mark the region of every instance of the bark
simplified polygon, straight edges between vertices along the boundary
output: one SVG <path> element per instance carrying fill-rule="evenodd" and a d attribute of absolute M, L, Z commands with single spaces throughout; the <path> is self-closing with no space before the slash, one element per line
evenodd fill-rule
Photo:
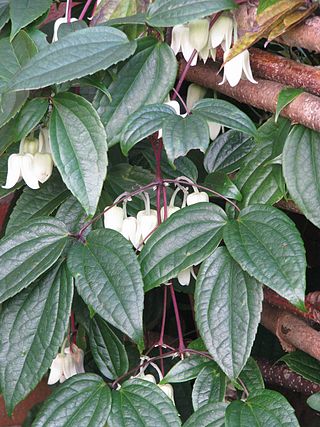
<path fill-rule="evenodd" d="M 299 24 L 275 40 L 285 45 L 304 48 L 310 51 L 320 52 L 320 17 L 314 16 L 306 19 L 303 23 Z M 254 32 L 258 27 L 256 21 L 256 7 L 247 4 L 243 4 L 236 10 L 236 17 L 238 25 L 238 30 L 240 36 L 247 32 Z"/>
<path fill-rule="evenodd" d="M 237 86 L 232 88 L 227 82 L 220 85 L 222 78 L 218 73 L 218 67 L 211 61 L 206 64 L 199 64 L 189 69 L 186 75 L 186 80 L 196 83 L 202 86 L 207 87 L 222 93 L 242 103 L 248 104 L 260 109 L 274 113 L 276 110 L 278 94 L 285 86 L 279 83 L 260 79 L 256 79 L 258 83 L 254 84 L 246 80 L 241 80 Z M 299 123 L 314 130 L 320 131 L 320 98 L 314 95 L 306 93 L 303 93 L 282 110 L 281 115 L 289 119 L 294 123 Z M 180 62 L 179 73 L 181 75 L 187 63 L 181 57 Z"/>
<path fill-rule="evenodd" d="M 292 87 L 305 89 L 304 90 L 316 95 L 320 95 L 320 70 L 319 68 L 303 64 L 263 50 L 255 48 L 250 48 L 250 62 L 254 77 L 258 77 L 263 79 L 275 81 Z M 216 59 L 222 63 L 223 53 L 219 48 Z"/>
<path fill-rule="evenodd" d="M 262 325 L 276 335 L 285 351 L 294 351 L 295 349 L 299 349 L 307 353 L 318 360 L 320 360 L 320 333 L 308 325 L 304 320 L 300 319 L 293 315 L 270 305 L 264 301 L 261 321 Z"/>

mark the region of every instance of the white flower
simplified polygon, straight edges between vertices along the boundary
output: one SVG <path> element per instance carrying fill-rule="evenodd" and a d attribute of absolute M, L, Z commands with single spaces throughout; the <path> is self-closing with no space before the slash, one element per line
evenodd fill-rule
<path fill-rule="evenodd" d="M 224 50 L 230 49 L 232 42 L 232 34 L 236 29 L 234 21 L 231 17 L 225 15 L 221 15 L 213 25 L 209 33 L 209 37 L 211 48 L 215 48 L 221 45 Z"/>
<path fill-rule="evenodd" d="M 110 229 L 120 232 L 121 232 L 122 227 L 124 219 L 124 212 L 122 208 L 117 206 L 114 206 L 110 208 L 104 213 L 104 227 Z"/>
<path fill-rule="evenodd" d="M 194 20 L 189 23 L 189 39 L 191 46 L 192 44 L 193 49 L 196 49 L 198 53 L 199 52 L 206 47 L 208 43 L 209 31 L 209 23 L 208 19 L 204 18 L 205 19 L 200 19 Z"/>
<path fill-rule="evenodd" d="M 181 51 L 185 60 L 188 62 L 194 50 L 194 46 L 191 45 L 189 34 L 190 36 L 190 31 L 188 26 L 182 25 L 177 25 L 173 27 L 172 36 L 171 47 L 175 54 Z M 191 66 L 196 65 L 198 56 L 197 53 L 192 61 Z"/>
<path fill-rule="evenodd" d="M 244 76 L 252 83 L 258 83 L 254 79 L 252 73 L 250 64 L 249 51 L 245 50 L 233 58 L 229 61 L 225 63 L 224 68 L 224 73 L 222 82 L 219 84 L 223 84 L 227 80 L 231 87 L 235 87 Z M 224 55 L 224 61 L 229 53 L 228 49 Z"/>
<path fill-rule="evenodd" d="M 70 347 L 66 347 L 61 353 L 59 353 L 53 361 L 50 368 L 50 374 L 48 380 L 48 384 L 50 385 L 54 384 L 59 381 L 61 383 L 72 376 L 81 373 L 85 373 L 84 369 L 83 364 L 84 355 L 83 350 L 79 348 L 74 344 L 72 344 L 72 351 Z"/>
<path fill-rule="evenodd" d="M 209 202 L 209 197 L 207 193 L 205 192 L 194 191 L 194 192 L 188 195 L 187 198 L 187 204 L 188 206 L 199 203 L 204 202 Z"/>

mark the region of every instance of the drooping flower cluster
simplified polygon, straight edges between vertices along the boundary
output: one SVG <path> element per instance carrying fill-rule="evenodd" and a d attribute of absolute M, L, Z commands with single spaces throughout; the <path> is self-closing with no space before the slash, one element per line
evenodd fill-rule
<path fill-rule="evenodd" d="M 30 136 L 21 140 L 20 144 L 19 153 L 10 155 L 8 161 L 8 169 L 6 183 L 1 188 L 8 189 L 14 187 L 22 178 L 28 186 L 33 189 L 40 189 L 39 182 L 42 183 L 46 182 L 52 174 L 53 166 L 53 161 L 50 148 L 48 130 L 45 128 L 41 128 L 39 135 L 39 139 Z"/>
<path fill-rule="evenodd" d="M 205 63 L 210 56 L 214 61 L 216 57 L 216 49 L 219 45 L 224 51 L 224 61 L 228 55 L 232 45 L 238 38 L 236 21 L 228 14 L 222 14 L 209 29 L 209 21 L 207 18 L 196 20 L 184 25 L 177 25 L 173 27 L 171 46 L 175 54 L 181 51 L 186 61 L 190 59 L 195 49 L 197 52 L 192 61 L 191 66 L 196 65 L 199 56 Z M 232 87 L 237 85 L 242 77 L 246 77 L 250 82 L 255 83 L 250 66 L 249 51 L 245 50 L 226 63 L 224 67 L 224 74 L 222 84 L 227 80 Z"/>
<path fill-rule="evenodd" d="M 128 240 L 132 243 L 136 250 L 141 250 L 144 245 L 152 233 L 156 230 L 158 223 L 157 211 L 150 208 L 150 199 L 148 193 L 143 193 L 143 197 L 145 204 L 145 209 L 138 212 L 136 217 L 131 216 L 127 216 L 126 203 L 123 204 L 123 207 L 117 206 L 116 204 L 110 207 L 106 207 L 104 215 L 104 224 L 105 228 L 112 229 L 122 234 Z M 166 208 L 162 207 L 160 211 L 161 221 L 164 221 L 183 207 L 202 202 L 208 202 L 209 198 L 208 194 L 204 192 L 199 192 L 198 188 L 194 186 L 193 192 L 189 194 L 186 188 L 179 186 L 173 193 L 169 204 Z M 179 273 L 177 278 L 181 286 L 186 286 L 190 284 L 191 276 L 195 277 L 192 265 Z M 179 191 L 183 191 L 184 196 L 180 207 L 175 205 L 175 199 Z M 185 180 L 191 182 L 187 177 L 181 177 Z"/>
<path fill-rule="evenodd" d="M 85 372 L 83 364 L 84 356 L 83 350 L 78 347 L 74 344 L 72 344 L 71 347 L 65 347 L 64 349 L 62 345 L 62 350 L 56 357 L 53 361 L 50 368 L 50 374 L 48 380 L 49 386 L 58 382 L 63 383 L 67 379 L 77 374 Z"/>

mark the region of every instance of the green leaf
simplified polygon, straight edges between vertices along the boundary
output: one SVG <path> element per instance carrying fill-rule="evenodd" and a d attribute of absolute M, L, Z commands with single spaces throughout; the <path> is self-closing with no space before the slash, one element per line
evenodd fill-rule
<path fill-rule="evenodd" d="M 225 427 L 271 427 L 299 427 L 299 424 L 294 414 L 294 410 L 287 401 L 284 396 L 277 392 L 269 390 L 263 390 L 260 393 L 248 398 L 245 402 L 238 400 L 234 401 L 227 407 L 225 415 Z"/>
<path fill-rule="evenodd" d="M 4 125 L 13 117 L 17 114 L 22 107 L 26 101 L 28 96 L 28 91 L 21 91 L 19 92 L 11 92 L 3 94 L 0 94 L 0 128 Z"/>
<path fill-rule="evenodd" d="M 290 369 L 300 375 L 304 378 L 315 383 L 320 384 L 320 362 L 307 354 L 299 350 L 294 352 L 287 354 L 280 359 L 281 361 L 285 362 Z"/>
<path fill-rule="evenodd" d="M 138 427 L 142 426 L 149 427 L 157 425 L 163 427 L 177 427 L 181 426 L 180 418 L 174 405 L 167 395 L 156 385 L 148 381 L 135 378 L 123 383 L 118 391 L 113 391 L 112 396 L 112 409 L 108 421 L 108 427 Z"/>
<path fill-rule="evenodd" d="M 205 179 L 205 186 L 215 191 L 228 198 L 236 200 L 241 202 L 242 196 L 239 190 L 235 184 L 230 179 L 227 174 L 219 172 L 215 172 L 208 175 Z"/>
<path fill-rule="evenodd" d="M 307 399 L 307 404 L 313 409 L 316 411 L 320 411 L 320 393 L 316 393 L 312 395 Z"/>
<path fill-rule="evenodd" d="M 206 120 L 194 114 L 183 117 L 176 114 L 164 120 L 163 125 L 163 142 L 169 161 L 173 162 L 177 157 L 184 156 L 192 149 L 199 149 L 203 152 L 205 152 L 210 142 L 209 133 L 209 129 Z"/>
<path fill-rule="evenodd" d="M 257 363 L 252 357 L 249 357 L 249 358 L 245 366 L 241 372 L 239 376 L 239 377 L 245 385 L 247 390 L 251 394 L 253 394 L 260 390 L 265 388 L 264 383 L 264 381 L 261 372 Z"/>
<path fill-rule="evenodd" d="M 191 416 L 183 426 L 184 427 L 192 427 L 196 426 L 207 427 L 225 427 L 225 412 L 228 404 L 224 403 L 210 403 L 201 407 L 195 412 Z"/>
<path fill-rule="evenodd" d="M 320 228 L 320 217 L 319 213 L 320 193 L 319 181 L 320 167 L 320 138 L 319 133 L 311 130 L 299 125 L 294 127 L 287 138 L 283 153 L 283 172 L 290 195 L 306 217 L 314 224 Z"/>
<path fill-rule="evenodd" d="M 241 208 L 258 203 L 271 205 L 282 199 L 282 193 L 274 176 L 273 171 L 273 165 L 268 162 L 272 159 L 273 141 L 271 140 L 267 140 L 254 145 L 253 149 L 246 157 L 243 165 L 238 173 L 234 182 L 241 193 L 243 198 L 238 205 Z"/>
<path fill-rule="evenodd" d="M 209 403 L 216 403 L 224 401 L 225 394 L 226 390 L 226 376 L 217 365 L 215 366 L 210 365 L 203 368 L 197 377 L 193 386 L 192 397 L 192 401 L 194 410 L 197 411 L 201 407 Z"/>
<path fill-rule="evenodd" d="M 199 101 L 198 101 L 192 109 L 193 115 L 199 116 L 207 121 L 219 123 L 227 127 L 247 134 L 251 136 L 256 136 L 256 128 L 254 124 L 250 118 L 237 107 L 230 103 L 226 101 L 218 99 L 204 99 Z"/>
<path fill-rule="evenodd" d="M 105 132 L 98 115 L 90 103 L 82 97 L 71 93 L 62 93 L 54 97 L 53 102 L 54 107 L 51 115 L 49 128 L 50 130 L 50 141 L 53 158 L 63 180 L 69 189 L 80 202 L 88 214 L 92 215 L 95 213 L 106 174 L 107 166 L 107 148 Z"/>
<path fill-rule="evenodd" d="M 68 257 L 68 266 L 75 278 L 75 284 L 80 295 L 86 303 L 91 305 L 96 312 L 107 321 L 127 335 L 140 345 L 143 340 L 142 321 L 143 299 L 143 284 L 138 262 L 130 243 L 119 233 L 110 229 L 102 229 L 90 232 L 84 245 L 79 243 L 71 248 Z"/>
<path fill-rule="evenodd" d="M 103 319 L 96 315 L 91 321 L 90 328 L 89 338 L 92 355 L 101 373 L 106 377 L 112 379 L 116 379 L 128 371 L 129 366 L 127 354 L 124 346 L 116 335 Z"/>
<path fill-rule="evenodd" d="M 59 175 L 55 173 L 55 177 L 51 177 L 40 189 L 34 190 L 28 187 L 25 187 L 14 208 L 11 213 L 6 229 L 7 234 L 17 230 L 26 221 L 42 216 L 48 216 L 68 197 L 69 193 Z"/>
<path fill-rule="evenodd" d="M 202 265 L 197 276 L 195 296 L 195 308 L 196 320 L 199 331 L 208 350 L 220 367 L 228 377 L 235 379 L 239 374 L 248 360 L 258 327 L 262 306 L 263 292 L 261 284 L 244 272 L 240 267 L 231 257 L 225 247 L 219 247 Z"/>
<path fill-rule="evenodd" d="M 149 6 L 146 18 L 148 25 L 156 27 L 162 27 L 173 26 L 179 24 L 181 24 L 219 12 L 223 10 L 229 10 L 235 8 L 237 4 L 232 0 L 216 0 L 213 2 L 209 0 L 157 0 Z"/>
<path fill-rule="evenodd" d="M 67 328 L 71 307 L 73 292 L 72 279 L 65 266 L 60 264 L 53 269 L 36 283 L 3 304 L 0 321 L 0 366 L 1 388 L 5 399 L 7 411 L 11 414 L 15 406 L 28 395 L 39 382 L 50 366 L 57 353 L 62 342 Z"/>
<path fill-rule="evenodd" d="M 227 247 L 233 258 L 240 264 L 241 268 L 262 283 L 266 285 L 298 307 L 304 310 L 305 282 L 306 266 L 305 251 L 301 237 L 292 220 L 278 209 L 264 205 L 253 205 L 242 210 L 237 220 L 230 220 L 224 229 L 223 237 Z"/>
<path fill-rule="evenodd" d="M 136 42 L 129 42 L 125 34 L 119 30 L 109 27 L 98 27 L 94 28 L 87 28 L 70 34 L 59 41 L 50 45 L 36 54 L 20 71 L 16 73 L 13 79 L 8 83 L 7 90 L 36 89 L 53 84 L 61 83 L 88 75 L 103 69 L 106 69 L 133 54 L 136 47 Z"/>
<path fill-rule="evenodd" d="M 108 418 L 111 407 L 111 394 L 110 389 L 106 383 L 96 374 L 79 374 L 71 378 L 56 389 L 50 397 L 46 400 L 32 425 L 35 427 L 60 427 L 75 426 L 80 427 L 97 426 L 104 426 Z"/>
<path fill-rule="evenodd" d="M 1 265 L 0 276 L 0 303 L 13 296 L 29 285 L 50 267 L 51 267 L 61 254 L 67 241 L 67 232 L 63 224 L 59 221 L 53 218 L 37 218 L 26 222 L 16 231 L 0 241 L 0 261 Z"/>
<path fill-rule="evenodd" d="M 283 109 L 295 99 L 302 93 L 305 91 L 301 88 L 297 88 L 287 87 L 288 88 L 283 88 L 279 93 L 278 95 L 276 111 L 275 116 L 275 121 L 277 121 L 280 114 Z"/>
<path fill-rule="evenodd" d="M 11 41 L 20 30 L 20 29 L 26 26 L 35 20 L 46 12 L 49 8 L 52 2 L 51 0 L 32 0 L 32 2 L 29 0 L 10 0 L 10 16 L 12 24 L 11 33 Z"/>
<path fill-rule="evenodd" d="M 148 240 L 142 250 L 139 258 L 146 291 L 147 291 L 177 276 L 178 273 L 187 268 L 199 263 L 209 256 L 218 245 L 222 237 L 222 229 L 226 222 L 226 214 L 219 206 L 209 203 L 199 203 L 179 210 L 158 227 Z"/>
<path fill-rule="evenodd" d="M 216 172 L 229 173 L 236 171 L 242 165 L 244 160 L 247 155 L 255 146 L 253 139 L 238 131 L 230 130 L 217 137 L 213 143 L 209 147 L 205 155 L 204 162 L 204 167 L 208 173 Z"/>
<path fill-rule="evenodd" d="M 143 106 L 147 104 L 152 104 L 163 101 L 173 86 L 176 78 L 177 70 L 177 62 L 172 50 L 167 44 L 157 42 L 153 39 L 145 39 L 143 46 L 144 48 L 134 55 L 121 69 L 115 81 L 110 85 L 108 89 L 112 98 L 111 103 L 105 95 L 101 100 L 97 110 L 105 127 L 108 138 L 108 144 L 112 145 L 120 141 L 120 135 L 130 115 Z"/>
<path fill-rule="evenodd" d="M 161 384 L 174 383 L 179 383 L 189 381 L 195 379 L 204 368 L 208 367 L 212 369 L 217 368 L 217 364 L 210 359 L 206 357 L 196 355 L 192 355 L 183 359 L 174 365 L 165 376 L 161 382 Z"/>
<path fill-rule="evenodd" d="M 132 114 L 127 121 L 120 138 L 120 143 L 123 154 L 127 155 L 131 148 L 143 139 L 157 131 L 162 127 L 163 122 L 171 117 L 176 115 L 174 111 L 170 106 L 162 104 L 154 104 L 142 107 Z"/>
<path fill-rule="evenodd" d="M 9 0 L 0 0 L 0 31 L 9 20 Z"/>

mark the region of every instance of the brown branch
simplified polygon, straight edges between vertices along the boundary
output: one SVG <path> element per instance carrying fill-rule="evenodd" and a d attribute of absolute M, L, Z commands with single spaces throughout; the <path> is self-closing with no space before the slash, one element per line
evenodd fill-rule
<path fill-rule="evenodd" d="M 307 19 L 276 39 L 279 42 L 291 46 L 301 47 L 311 51 L 320 52 L 320 17 L 316 16 Z M 242 4 L 236 12 L 236 18 L 237 20 L 239 33 L 242 35 L 246 32 L 252 32 L 257 29 L 256 16 L 256 7 L 246 4 Z"/>
<path fill-rule="evenodd" d="M 213 89 L 239 101 L 239 102 L 251 105 L 257 108 L 274 113 L 276 110 L 278 94 L 285 87 L 282 84 L 266 80 L 256 79 L 259 84 L 253 84 L 246 80 L 241 80 L 237 86 L 232 88 L 227 82 L 220 85 L 222 78 L 218 73 L 218 67 L 210 61 L 206 64 L 198 64 L 197 66 L 191 67 L 186 76 L 186 80 L 199 84 L 199 85 Z M 306 93 L 303 93 L 282 110 L 281 115 L 288 118 L 294 123 L 299 123 L 316 131 L 320 131 L 320 98 L 314 95 Z M 186 62 L 181 57 L 179 71 L 181 73 L 185 66 Z"/>
<path fill-rule="evenodd" d="M 280 386 L 295 392 L 300 392 L 306 395 L 310 395 L 317 392 L 320 392 L 320 385 L 305 379 L 300 375 L 294 372 L 290 369 L 283 363 L 279 364 L 273 364 L 266 360 L 257 360 L 258 365 L 261 371 L 262 375 L 264 379 L 267 384 Z"/>
<path fill-rule="evenodd" d="M 320 333 L 308 325 L 304 320 L 300 319 L 293 315 L 270 305 L 264 301 L 261 319 L 262 325 L 276 335 L 285 351 L 294 351 L 295 349 L 299 349 L 307 353 L 318 360 L 320 360 Z"/>

